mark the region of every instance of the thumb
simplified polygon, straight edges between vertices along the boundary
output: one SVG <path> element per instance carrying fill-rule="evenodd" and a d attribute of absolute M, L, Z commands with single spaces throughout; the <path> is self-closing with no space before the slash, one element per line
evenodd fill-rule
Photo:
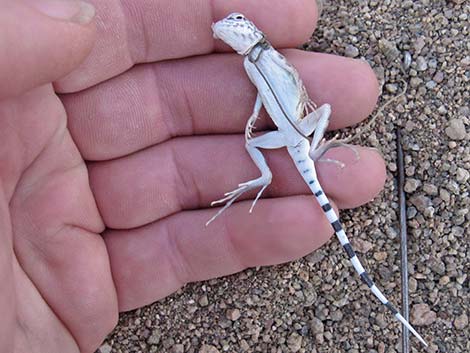
<path fill-rule="evenodd" d="M 95 33 L 92 21 L 95 14 L 94 6 L 79 0 L 0 0 L 0 62 L 0 99 L 16 95 L 43 84 L 52 82 L 65 75 L 83 61 L 93 46 Z"/>

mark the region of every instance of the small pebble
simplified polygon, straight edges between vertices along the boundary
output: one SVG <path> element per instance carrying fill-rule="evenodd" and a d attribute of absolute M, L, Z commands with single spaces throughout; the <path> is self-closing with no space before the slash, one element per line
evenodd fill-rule
<path fill-rule="evenodd" d="M 423 190 L 426 194 L 431 195 L 433 196 L 438 195 L 438 189 L 435 185 L 428 183 L 424 183 L 423 188 Z"/>
<path fill-rule="evenodd" d="M 385 88 L 388 91 L 386 92 L 392 93 L 396 93 L 398 90 L 398 86 L 395 84 L 387 84 L 386 83 Z"/>
<path fill-rule="evenodd" d="M 412 324 L 416 326 L 428 326 L 434 323 L 437 317 L 436 313 L 430 309 L 430 307 L 426 304 L 416 304 L 412 306 L 410 315 L 411 317 Z"/>
<path fill-rule="evenodd" d="M 457 329 L 461 330 L 465 329 L 468 325 L 469 320 L 467 314 L 464 313 L 456 318 L 454 321 L 454 325 Z"/>
<path fill-rule="evenodd" d="M 463 168 L 459 167 L 457 170 L 456 177 L 457 181 L 461 182 L 462 183 L 466 183 L 467 181 L 470 177 L 470 175 L 469 171 Z"/>
<path fill-rule="evenodd" d="M 423 195 L 418 195 L 410 198 L 410 202 L 421 212 L 424 212 L 427 208 L 432 207 L 432 203 L 431 199 Z"/>
<path fill-rule="evenodd" d="M 287 345 L 289 349 L 289 351 L 294 353 L 299 351 L 302 347 L 302 336 L 301 336 L 294 332 L 289 337 L 287 341 Z"/>
<path fill-rule="evenodd" d="M 388 255 L 388 253 L 384 251 L 380 252 L 378 252 L 374 253 L 373 257 L 378 261 L 381 262 L 387 259 Z"/>
<path fill-rule="evenodd" d="M 373 243 L 370 242 L 366 240 L 363 240 L 359 238 L 356 238 L 352 240 L 352 244 L 355 250 L 359 253 L 366 253 L 374 246 Z"/>
<path fill-rule="evenodd" d="M 310 321 L 310 329 L 314 335 L 325 332 L 324 331 L 324 326 L 323 322 L 319 319 L 315 317 Z"/>
<path fill-rule="evenodd" d="M 151 345 L 157 345 L 159 344 L 161 339 L 161 335 L 159 330 L 154 330 L 151 335 L 147 340 L 147 343 Z"/>
<path fill-rule="evenodd" d="M 419 55 L 416 61 L 416 69 L 419 71 L 426 71 L 428 68 L 428 64 L 425 58 Z"/>
<path fill-rule="evenodd" d="M 184 345 L 182 344 L 175 344 L 172 348 L 171 353 L 184 353 Z"/>
<path fill-rule="evenodd" d="M 239 309 L 230 309 L 226 311 L 226 316 L 229 320 L 234 321 L 238 320 L 241 316 Z"/>
<path fill-rule="evenodd" d="M 420 54 L 426 43 L 424 37 L 420 36 L 414 41 L 413 45 L 415 52 L 415 54 Z"/>
<path fill-rule="evenodd" d="M 392 61 L 399 57 L 400 56 L 400 52 L 394 43 L 388 40 L 384 39 L 380 39 L 378 45 L 380 50 L 385 56 L 388 61 Z"/>
<path fill-rule="evenodd" d="M 448 126 L 445 130 L 446 135 L 450 138 L 454 140 L 461 140 L 465 139 L 466 135 L 466 131 L 464 122 L 460 119 L 452 119 L 451 121 L 450 119 Z"/>
<path fill-rule="evenodd" d="M 103 344 L 99 349 L 99 353 L 111 353 L 112 349 L 112 347 L 108 344 Z"/>
<path fill-rule="evenodd" d="M 444 73 L 442 71 L 438 71 L 433 77 L 433 80 L 438 83 L 441 83 L 444 79 Z"/>
<path fill-rule="evenodd" d="M 345 49 L 345 56 L 352 58 L 354 58 L 358 56 L 359 55 L 359 51 L 358 48 L 352 45 L 347 45 Z"/>
<path fill-rule="evenodd" d="M 407 178 L 404 187 L 404 191 L 408 193 L 411 193 L 417 190 L 421 185 L 421 181 L 416 179 L 411 178 Z"/>
<path fill-rule="evenodd" d="M 209 303 L 207 295 L 204 295 L 199 298 L 198 302 L 201 307 L 204 307 L 208 305 Z"/>

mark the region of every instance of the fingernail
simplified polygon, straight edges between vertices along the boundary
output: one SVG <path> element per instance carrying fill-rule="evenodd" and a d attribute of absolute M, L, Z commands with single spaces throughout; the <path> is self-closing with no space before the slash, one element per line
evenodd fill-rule
<path fill-rule="evenodd" d="M 27 1 L 35 8 L 46 15 L 53 18 L 69 21 L 84 25 L 90 23 L 95 15 L 95 7 L 89 3 L 79 0 L 32 0 L 34 1 Z"/>

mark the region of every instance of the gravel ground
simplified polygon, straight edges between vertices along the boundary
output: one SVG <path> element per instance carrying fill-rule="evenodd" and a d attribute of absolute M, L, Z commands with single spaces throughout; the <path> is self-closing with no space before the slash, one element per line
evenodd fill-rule
<path fill-rule="evenodd" d="M 469 304 L 470 198 L 470 101 L 469 97 L 470 59 L 469 29 L 470 3 L 464 0 L 444 1 L 344 0 L 325 2 L 318 29 L 305 49 L 366 59 L 372 65 L 383 87 L 382 103 L 399 93 L 404 79 L 409 85 L 407 95 L 385 110 L 363 142 L 381 150 L 387 162 L 388 174 L 385 191 L 367 206 L 341 213 L 346 229 L 367 268 L 393 302 L 400 303 L 398 204 L 395 176 L 397 167 L 395 129 L 401 126 L 404 136 L 406 187 L 408 202 L 410 297 L 412 322 L 431 344 L 426 351 L 412 338 L 412 352 L 470 352 Z M 121 316 L 120 323 L 100 349 L 100 353 L 121 352 L 185 352 L 206 353 L 229 352 L 350 352 L 389 353 L 400 352 L 400 326 L 372 297 L 354 274 L 337 241 L 333 239 L 328 245 L 301 260 L 277 267 L 251 269 L 237 275 L 188 286 L 163 301 Z M 411 66 L 403 71 L 400 66 L 406 52 L 411 53 Z"/>

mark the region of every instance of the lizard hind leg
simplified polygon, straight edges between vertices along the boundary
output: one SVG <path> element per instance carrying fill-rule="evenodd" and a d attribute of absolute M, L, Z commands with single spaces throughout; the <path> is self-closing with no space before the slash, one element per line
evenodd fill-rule
<path fill-rule="evenodd" d="M 274 131 L 247 140 L 246 144 L 246 148 L 251 158 L 258 168 L 261 173 L 260 177 L 246 182 L 240 183 L 235 190 L 225 193 L 224 197 L 211 203 L 212 206 L 224 203 L 226 204 L 205 224 L 208 225 L 220 215 L 229 207 L 241 196 L 245 193 L 254 189 L 261 188 L 251 205 L 249 212 L 251 213 L 254 207 L 265 189 L 270 185 L 272 178 L 272 174 L 268 165 L 267 164 L 265 159 L 259 148 L 272 149 L 280 148 L 285 146 L 283 135 L 279 131 Z"/>
<path fill-rule="evenodd" d="M 355 156 L 356 161 L 360 160 L 360 155 L 358 151 L 355 146 L 344 142 L 335 137 L 328 141 L 322 141 L 316 149 L 310 149 L 309 155 L 314 161 L 325 162 L 333 162 L 340 165 L 344 168 L 344 163 L 336 160 L 326 158 L 326 159 L 322 158 L 325 153 L 330 149 L 339 147 L 343 147 L 347 148 L 353 152 Z"/>

